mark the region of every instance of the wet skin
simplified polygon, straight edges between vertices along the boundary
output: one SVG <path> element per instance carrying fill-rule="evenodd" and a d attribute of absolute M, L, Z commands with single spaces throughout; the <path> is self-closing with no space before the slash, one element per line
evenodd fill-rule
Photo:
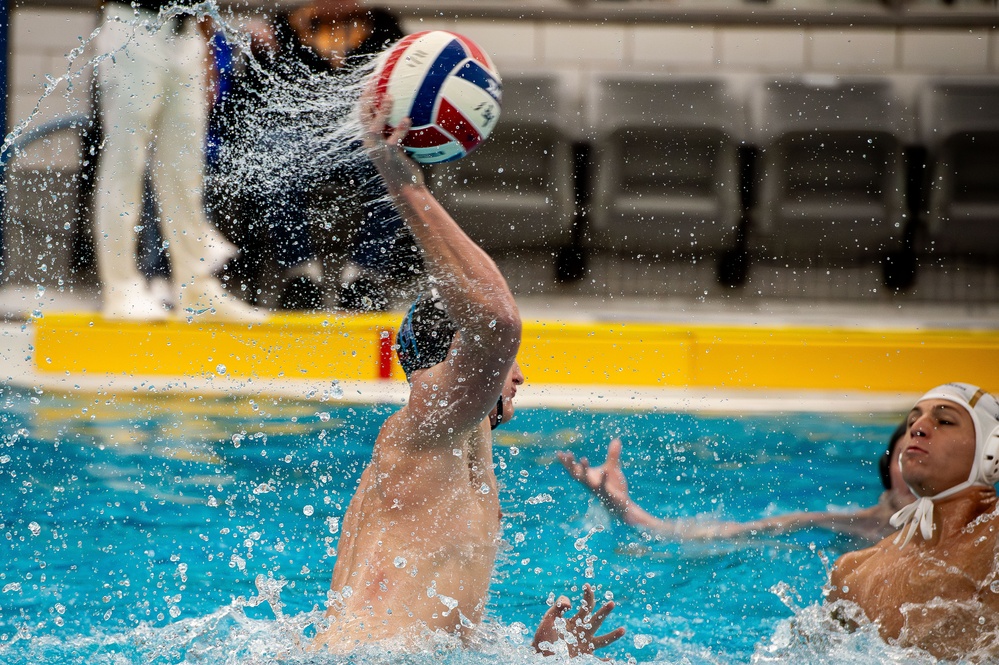
<path fill-rule="evenodd" d="M 832 571 L 828 601 L 853 601 L 870 621 L 875 622 L 883 638 L 905 646 L 916 646 L 940 658 L 990 659 L 999 656 L 999 641 L 995 633 L 999 624 L 999 595 L 990 586 L 996 582 L 999 557 L 999 516 L 995 490 L 991 487 L 972 487 L 935 503 L 933 536 L 925 541 L 918 532 L 910 543 L 902 547 L 892 535 L 870 548 L 842 556 Z M 924 400 L 910 414 L 908 436 L 901 442 L 900 466 L 903 480 L 923 495 L 932 496 L 968 479 L 975 452 L 974 426 L 969 414 L 946 400 Z"/>

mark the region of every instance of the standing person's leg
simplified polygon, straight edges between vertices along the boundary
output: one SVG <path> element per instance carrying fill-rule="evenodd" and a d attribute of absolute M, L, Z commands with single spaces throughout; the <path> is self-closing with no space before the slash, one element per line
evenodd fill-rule
<path fill-rule="evenodd" d="M 244 321 L 260 320 L 262 316 L 237 297 L 226 292 L 212 273 L 219 267 L 219 256 L 231 255 L 232 247 L 208 221 L 203 202 L 205 164 L 204 153 L 207 124 L 207 102 L 205 86 L 205 68 L 206 44 L 199 34 L 195 23 L 189 19 L 179 31 L 164 25 L 169 50 L 162 55 L 169 64 L 168 89 L 163 113 L 158 126 L 158 138 L 153 174 L 162 209 L 164 234 L 168 240 L 174 281 L 182 314 L 211 314 L 221 318 Z"/>
<path fill-rule="evenodd" d="M 310 310 L 321 309 L 325 304 L 321 285 L 323 274 L 322 265 L 316 258 L 310 233 L 309 202 L 310 188 L 294 186 L 284 183 L 261 209 L 262 216 L 267 227 L 274 259 L 280 270 L 283 284 L 278 303 L 280 309 L 293 310 Z"/>
<path fill-rule="evenodd" d="M 152 130 L 162 99 L 162 73 L 150 56 L 157 34 L 151 34 L 141 22 L 155 19 L 155 14 L 110 1 L 103 10 L 104 24 L 96 39 L 96 46 L 101 53 L 115 53 L 114 57 L 103 60 L 98 67 L 98 100 L 105 136 L 99 160 L 95 197 L 95 217 L 98 265 L 103 294 L 103 313 L 107 318 L 128 319 L 163 319 L 169 314 L 148 292 L 145 279 L 138 269 L 136 259 L 136 227 L 141 224 L 143 174 L 154 136 Z"/>

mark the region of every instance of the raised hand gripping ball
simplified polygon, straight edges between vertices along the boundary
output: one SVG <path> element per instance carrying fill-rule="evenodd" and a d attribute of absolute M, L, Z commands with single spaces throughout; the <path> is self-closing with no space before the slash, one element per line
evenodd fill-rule
<path fill-rule="evenodd" d="M 407 36 L 388 49 L 380 58 L 373 75 L 376 104 L 388 94 L 393 103 L 388 120 L 389 130 L 408 116 L 413 125 L 402 141 L 402 146 L 415 161 L 426 164 L 440 163 L 458 159 L 470 153 L 487 138 L 495 126 L 500 113 L 501 95 L 501 78 L 490 58 L 480 47 L 466 37 L 446 31 L 426 31 Z"/>

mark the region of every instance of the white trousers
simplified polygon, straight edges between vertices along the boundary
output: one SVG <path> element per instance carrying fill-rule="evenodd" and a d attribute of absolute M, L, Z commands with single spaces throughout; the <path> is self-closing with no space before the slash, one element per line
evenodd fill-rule
<path fill-rule="evenodd" d="M 162 210 L 162 229 L 170 257 L 174 283 L 177 288 L 211 273 L 211 265 L 205 260 L 210 246 L 219 242 L 221 236 L 208 222 L 203 208 L 204 148 L 207 119 L 207 100 L 204 84 L 207 47 L 194 22 L 189 19 L 178 32 L 171 23 L 153 31 L 156 13 L 115 2 L 105 3 L 104 22 L 95 42 L 100 53 L 114 53 L 98 65 L 98 97 L 105 139 L 99 161 L 95 201 L 97 209 L 95 214 L 100 278 L 107 291 L 143 282 L 136 263 L 137 226 L 141 224 L 143 177 L 145 166 L 150 163 L 154 187 Z"/>

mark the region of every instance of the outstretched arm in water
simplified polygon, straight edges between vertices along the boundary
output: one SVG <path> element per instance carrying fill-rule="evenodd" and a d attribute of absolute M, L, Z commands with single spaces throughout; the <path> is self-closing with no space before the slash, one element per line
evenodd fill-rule
<path fill-rule="evenodd" d="M 560 452 L 556 455 L 570 475 L 592 492 L 608 510 L 626 524 L 656 536 L 690 539 L 732 538 L 746 535 L 786 533 L 812 527 L 818 527 L 862 537 L 874 542 L 884 536 L 888 517 L 897 508 L 887 505 L 888 493 L 883 494 L 878 504 L 869 508 L 853 512 L 798 512 L 747 522 L 722 521 L 709 523 L 674 520 L 657 517 L 644 509 L 631 498 L 620 461 L 622 444 L 618 438 L 610 443 L 605 463 L 593 468 L 585 457 L 578 459 L 570 452 Z"/>

